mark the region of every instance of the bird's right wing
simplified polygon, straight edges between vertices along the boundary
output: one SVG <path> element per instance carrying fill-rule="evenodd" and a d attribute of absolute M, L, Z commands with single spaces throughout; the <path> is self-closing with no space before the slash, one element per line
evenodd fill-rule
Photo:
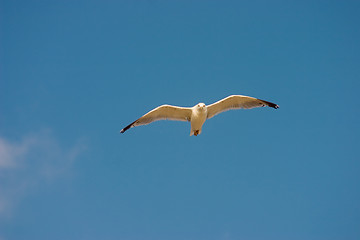
<path fill-rule="evenodd" d="M 238 109 L 242 108 L 247 109 L 258 107 L 261 107 L 268 106 L 276 109 L 280 107 L 276 104 L 263 100 L 247 96 L 239 95 L 232 95 L 212 104 L 207 107 L 208 114 L 207 119 L 211 118 L 216 115 L 222 112 L 232 109 Z"/>
<path fill-rule="evenodd" d="M 152 110 L 138 119 L 121 130 L 120 132 L 123 133 L 130 128 L 137 126 L 144 125 L 160 120 L 169 120 L 186 121 L 190 121 L 192 112 L 191 108 L 173 106 L 169 105 L 162 105 Z"/>

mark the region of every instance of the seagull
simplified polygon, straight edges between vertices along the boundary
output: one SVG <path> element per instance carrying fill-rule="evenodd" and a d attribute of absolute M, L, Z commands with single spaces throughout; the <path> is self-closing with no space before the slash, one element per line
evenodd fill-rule
<path fill-rule="evenodd" d="M 193 107 L 181 107 L 164 104 L 150 111 L 121 130 L 120 133 L 123 133 L 129 129 L 137 126 L 146 125 L 155 121 L 162 120 L 190 121 L 191 127 L 190 136 L 194 135 L 196 136 L 200 134 L 202 130 L 202 126 L 206 120 L 211 118 L 220 113 L 233 109 L 249 109 L 259 107 L 263 107 L 267 106 L 276 109 L 280 107 L 276 104 L 263 100 L 252 97 L 240 95 L 232 95 L 225 98 L 207 106 L 203 103 L 199 103 Z"/>

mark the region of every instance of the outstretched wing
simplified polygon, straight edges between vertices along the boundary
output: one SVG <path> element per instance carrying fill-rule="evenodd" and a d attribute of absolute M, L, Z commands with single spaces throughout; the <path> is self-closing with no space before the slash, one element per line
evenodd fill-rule
<path fill-rule="evenodd" d="M 186 121 L 190 121 L 192 112 L 191 108 L 180 107 L 168 105 L 162 105 L 152 110 L 124 128 L 119 132 L 123 133 L 130 128 L 137 126 L 149 124 L 149 123 L 160 120 L 169 120 Z"/>
<path fill-rule="evenodd" d="M 232 95 L 210 105 L 207 108 L 208 115 L 207 116 L 208 119 L 222 112 L 232 109 L 238 109 L 242 108 L 247 109 L 258 107 L 261 107 L 268 106 L 276 109 L 280 107 L 276 104 L 270 102 L 255 98 L 247 96 L 237 95 Z"/>

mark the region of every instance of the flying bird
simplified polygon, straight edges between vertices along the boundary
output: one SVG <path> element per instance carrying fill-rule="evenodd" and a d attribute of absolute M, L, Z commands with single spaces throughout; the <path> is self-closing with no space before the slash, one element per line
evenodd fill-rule
<path fill-rule="evenodd" d="M 247 96 L 239 95 L 232 95 L 207 106 L 203 103 L 199 103 L 193 107 L 181 107 L 169 105 L 162 105 L 152 110 L 130 124 L 124 128 L 119 132 L 123 133 L 133 127 L 142 125 L 146 125 L 155 121 L 162 120 L 167 120 L 188 121 L 191 123 L 191 127 L 190 136 L 194 135 L 196 136 L 200 134 L 202 130 L 203 125 L 206 120 L 211 118 L 218 114 L 228 110 L 235 109 L 249 109 L 259 107 L 263 107 L 267 106 L 276 109 L 280 107 L 276 104 L 263 100 Z"/>

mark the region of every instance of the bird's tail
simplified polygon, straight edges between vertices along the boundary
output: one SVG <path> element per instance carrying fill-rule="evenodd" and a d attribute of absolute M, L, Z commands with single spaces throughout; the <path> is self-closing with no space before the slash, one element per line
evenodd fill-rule
<path fill-rule="evenodd" d="M 195 135 L 196 136 L 200 134 L 201 134 L 202 129 L 197 130 L 191 129 L 190 134 L 190 136 Z"/>

